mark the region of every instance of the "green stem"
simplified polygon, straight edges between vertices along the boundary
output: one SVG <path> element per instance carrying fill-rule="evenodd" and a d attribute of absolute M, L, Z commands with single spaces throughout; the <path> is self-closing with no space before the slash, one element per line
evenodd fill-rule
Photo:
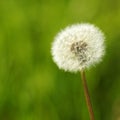
<path fill-rule="evenodd" d="M 81 73 L 81 77 L 84 90 L 85 100 L 86 98 L 86 103 L 88 108 L 90 119 L 91 120 L 95 120 L 94 116 L 94 112 L 93 111 L 91 102 L 89 92 L 87 85 L 85 74 L 84 70 L 82 70 Z"/>

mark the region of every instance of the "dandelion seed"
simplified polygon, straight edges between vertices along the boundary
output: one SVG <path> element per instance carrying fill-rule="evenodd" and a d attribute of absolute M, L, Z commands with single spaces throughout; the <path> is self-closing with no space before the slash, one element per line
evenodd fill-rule
<path fill-rule="evenodd" d="M 64 69 L 65 71 L 76 72 L 89 67 L 99 62 L 104 54 L 104 35 L 101 30 L 97 27 L 91 24 L 87 24 L 78 24 L 70 26 L 66 28 L 62 31 L 56 36 L 52 45 L 52 54 L 54 62 L 57 64 L 60 69 Z"/>

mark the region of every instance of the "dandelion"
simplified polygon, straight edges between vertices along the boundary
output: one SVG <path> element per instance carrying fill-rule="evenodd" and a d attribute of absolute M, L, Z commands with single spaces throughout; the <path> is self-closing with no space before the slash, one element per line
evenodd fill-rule
<path fill-rule="evenodd" d="M 90 100 L 89 94 L 86 81 L 85 74 L 84 70 L 95 64 L 100 62 L 104 54 L 104 35 L 101 30 L 97 27 L 93 25 L 88 23 L 83 23 L 85 24 L 76 24 L 68 27 L 59 33 L 58 33 L 53 42 L 51 51 L 53 58 L 54 62 L 57 64 L 59 68 L 65 70 L 65 71 L 76 72 L 80 71 L 83 83 L 85 96 L 89 111 L 90 117 L 91 120 L 94 120 L 94 117 L 92 107 Z"/>
<path fill-rule="evenodd" d="M 54 41 L 52 45 L 52 54 L 54 62 L 57 64 L 60 69 L 64 69 L 65 71 L 76 72 L 86 68 L 88 68 L 92 65 L 99 62 L 104 54 L 104 44 L 103 46 L 104 40 L 104 36 L 100 29 L 90 24 L 77 24 L 66 28 L 62 31 L 56 36 Z"/>

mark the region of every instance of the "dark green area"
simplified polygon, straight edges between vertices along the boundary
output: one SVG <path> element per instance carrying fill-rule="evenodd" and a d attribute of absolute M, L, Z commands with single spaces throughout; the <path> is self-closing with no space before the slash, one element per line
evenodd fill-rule
<path fill-rule="evenodd" d="M 85 22 L 89 22 L 94 24 L 101 28 L 104 32 L 106 36 L 106 54 L 104 57 L 102 62 L 89 70 L 86 71 L 87 78 L 92 100 L 93 106 L 95 113 L 96 120 L 120 120 L 120 0 L 0 0 L 0 120 L 89 120 L 88 113 L 84 97 L 80 78 L 80 74 L 75 74 L 69 73 L 59 70 L 57 66 L 53 63 L 52 58 L 50 52 L 51 44 L 55 35 L 63 28 L 71 24 Z"/>

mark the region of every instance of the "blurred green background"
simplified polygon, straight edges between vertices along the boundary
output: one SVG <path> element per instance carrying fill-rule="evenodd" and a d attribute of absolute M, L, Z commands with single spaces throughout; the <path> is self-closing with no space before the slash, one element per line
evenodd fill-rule
<path fill-rule="evenodd" d="M 120 120 L 120 0 L 0 0 L 0 120 L 89 120 L 89 118 L 82 87 L 79 73 L 75 74 L 70 73 L 59 70 L 57 66 L 53 63 L 52 58 L 50 53 L 51 45 L 55 35 L 63 28 L 71 24 L 84 22 L 88 22 L 93 23 L 99 27 L 103 30 L 106 36 L 106 54 L 104 57 L 102 62 L 89 70 L 86 71 L 87 78 L 94 110 L 95 114 L 96 120 Z"/>

